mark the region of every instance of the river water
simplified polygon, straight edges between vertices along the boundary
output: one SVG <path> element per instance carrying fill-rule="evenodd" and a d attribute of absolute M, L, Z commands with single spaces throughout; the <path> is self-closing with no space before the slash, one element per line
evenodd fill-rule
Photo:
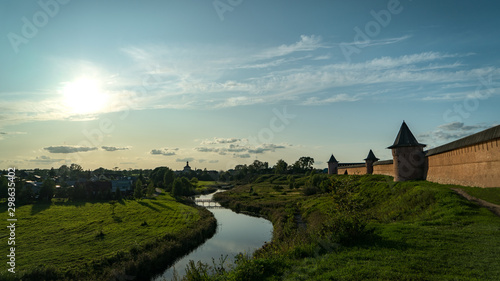
<path fill-rule="evenodd" d="M 217 203 L 218 208 L 209 208 L 216 218 L 218 225 L 216 234 L 192 252 L 178 260 L 172 267 L 168 269 L 162 274 L 154 279 L 155 281 L 172 280 L 174 267 L 179 277 L 184 276 L 186 266 L 190 260 L 199 261 L 212 265 L 212 258 L 214 258 L 218 266 L 219 257 L 227 255 L 226 263 L 234 262 L 234 256 L 240 253 L 247 253 L 250 255 L 257 249 L 261 247 L 266 242 L 270 242 L 272 238 L 272 232 L 273 228 L 271 222 L 265 219 L 253 217 L 247 215 L 235 213 L 229 209 L 223 208 Z M 201 195 L 196 197 L 202 199 L 211 199 L 214 193 L 207 195 Z M 214 202 L 210 204 L 214 207 Z"/>

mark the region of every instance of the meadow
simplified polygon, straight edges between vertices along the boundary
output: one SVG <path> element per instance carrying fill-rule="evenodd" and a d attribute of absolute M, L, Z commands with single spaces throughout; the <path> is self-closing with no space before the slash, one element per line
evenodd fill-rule
<path fill-rule="evenodd" d="M 237 257 L 237 267 L 222 270 L 218 264 L 208 265 L 192 264 L 185 280 L 418 280 L 497 280 L 500 275 L 500 218 L 486 209 L 468 201 L 450 189 L 461 186 L 437 184 L 425 181 L 394 183 L 390 177 L 376 175 L 354 176 L 331 176 L 323 175 L 295 177 L 293 186 L 289 177 L 277 175 L 264 175 L 249 184 L 240 185 L 230 191 L 216 195 L 217 200 L 223 205 L 241 212 L 247 212 L 266 217 L 274 223 L 274 240 L 252 255 L 241 255 Z M 498 198 L 500 189 L 477 190 L 475 196 L 483 199 Z"/>
<path fill-rule="evenodd" d="M 0 280 L 14 280 L 18 279 L 31 280 L 54 280 L 67 279 L 84 280 L 101 279 L 105 276 L 136 276 L 141 278 L 164 269 L 165 265 L 192 249 L 214 233 L 216 225 L 212 214 L 205 210 L 182 204 L 166 193 L 152 198 L 137 200 L 125 200 L 106 202 L 72 202 L 65 200 L 21 206 L 16 208 L 16 216 L 19 220 L 16 224 L 16 275 L 2 270 Z M 6 218 L 7 205 L 3 203 L 0 207 L 0 214 Z M 1 232 L 0 239 L 7 246 L 7 232 Z"/>

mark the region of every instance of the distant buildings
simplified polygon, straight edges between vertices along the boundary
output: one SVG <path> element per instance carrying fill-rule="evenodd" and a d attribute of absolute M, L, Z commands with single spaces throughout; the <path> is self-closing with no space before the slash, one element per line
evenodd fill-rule
<path fill-rule="evenodd" d="M 186 164 L 185 168 L 184 166 L 183 172 L 184 172 L 188 173 L 192 171 L 191 167 L 189 165 L 189 161 L 187 161 Z"/>

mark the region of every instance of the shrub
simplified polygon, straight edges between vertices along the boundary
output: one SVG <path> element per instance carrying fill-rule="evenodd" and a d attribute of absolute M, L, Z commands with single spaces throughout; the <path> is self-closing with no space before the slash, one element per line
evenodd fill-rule
<path fill-rule="evenodd" d="M 312 186 L 308 186 L 303 189 L 303 193 L 305 196 L 309 196 L 314 195 L 318 192 L 318 189 L 316 187 Z"/>

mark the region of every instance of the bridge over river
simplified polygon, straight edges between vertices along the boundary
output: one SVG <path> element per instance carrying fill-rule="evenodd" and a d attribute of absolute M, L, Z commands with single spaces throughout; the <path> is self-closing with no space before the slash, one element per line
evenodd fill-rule
<path fill-rule="evenodd" d="M 202 206 L 206 208 L 223 208 L 220 204 L 212 199 L 206 199 L 196 198 L 194 201 L 196 204 Z"/>

